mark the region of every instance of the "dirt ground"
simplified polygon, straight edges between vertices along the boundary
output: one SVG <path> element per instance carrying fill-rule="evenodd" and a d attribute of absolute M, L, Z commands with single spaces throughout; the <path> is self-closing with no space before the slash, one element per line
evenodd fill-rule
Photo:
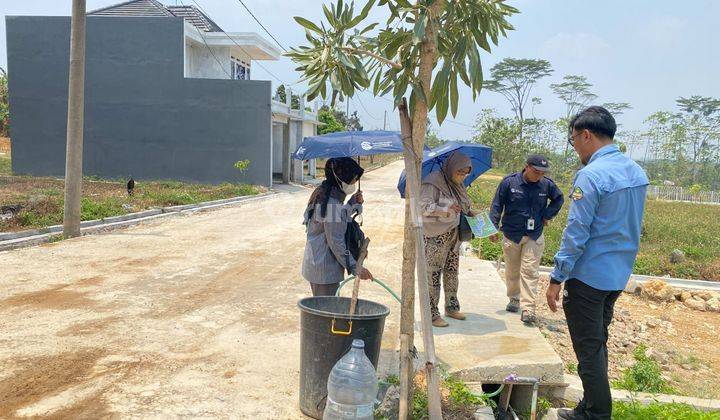
<path fill-rule="evenodd" d="M 663 375 L 667 382 L 681 394 L 708 399 L 720 399 L 720 352 L 716 351 L 720 343 L 720 314 L 712 312 L 701 312 L 684 307 L 681 302 L 663 303 L 649 300 L 633 294 L 623 293 L 616 303 L 614 320 L 609 331 L 609 370 L 611 379 L 619 379 L 623 370 L 633 364 L 633 350 L 639 345 L 645 345 L 654 358 L 660 362 Z M 562 358 L 566 366 L 578 366 L 575 357 L 562 310 L 554 314 L 548 309 L 544 294 L 549 280 L 545 276 L 541 281 L 537 303 L 541 330 L 556 351 Z"/>
<path fill-rule="evenodd" d="M 296 301 L 308 295 L 309 287 L 299 274 L 305 236 L 301 218 L 310 190 L 298 187 L 269 198 L 237 207 L 182 217 L 97 236 L 91 236 L 0 254 L 0 418 L 43 416 L 48 418 L 173 417 L 300 418 L 297 408 L 299 350 L 299 314 Z M 399 163 L 368 173 L 362 182 L 367 202 L 364 228 L 372 241 L 366 267 L 392 287 L 399 290 L 403 212 L 394 184 L 403 164 Z M 392 365 L 396 347 L 399 307 L 384 290 L 365 284 L 360 295 L 386 304 L 392 310 L 386 326 L 380 364 Z"/>

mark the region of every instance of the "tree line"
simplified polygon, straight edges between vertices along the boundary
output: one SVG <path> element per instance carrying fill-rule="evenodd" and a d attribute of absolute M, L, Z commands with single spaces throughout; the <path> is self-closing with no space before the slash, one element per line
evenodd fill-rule
<path fill-rule="evenodd" d="M 655 183 L 669 183 L 697 188 L 718 190 L 720 180 L 720 99 L 701 96 L 679 97 L 674 110 L 656 112 L 646 118 L 643 129 L 627 130 L 622 126 L 622 115 L 633 106 L 626 102 L 599 102 L 591 83 L 583 75 L 566 75 L 557 83 L 550 84 L 551 91 L 565 104 L 565 112 L 553 120 L 535 117 L 535 109 L 543 104 L 542 98 L 532 95 L 533 88 L 542 80 L 552 75 L 553 71 L 551 64 L 547 60 L 506 58 L 491 68 L 490 79 L 484 81 L 483 88 L 502 95 L 506 100 L 514 117 L 501 117 L 495 109 L 484 109 L 477 115 L 472 141 L 493 147 L 494 165 L 508 172 L 520 170 L 528 153 L 543 153 L 554 162 L 553 176 L 561 181 L 568 181 L 580 165 L 567 141 L 568 133 L 567 128 L 570 118 L 583 108 L 596 104 L 607 108 L 618 121 L 617 141 L 622 151 L 639 160 Z M 428 140 L 438 144 L 437 135 L 431 133 Z"/>
<path fill-rule="evenodd" d="M 9 137 L 9 110 L 8 87 L 8 82 L 7 75 L 4 69 L 0 66 L 0 137 Z"/>

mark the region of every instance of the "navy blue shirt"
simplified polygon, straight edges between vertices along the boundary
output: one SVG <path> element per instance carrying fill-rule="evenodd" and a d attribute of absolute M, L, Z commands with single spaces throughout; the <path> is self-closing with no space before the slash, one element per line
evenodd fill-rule
<path fill-rule="evenodd" d="M 544 177 L 535 183 L 527 182 L 523 176 L 523 172 L 518 172 L 505 177 L 499 185 L 492 203 L 490 214 L 490 219 L 499 230 L 509 239 L 516 243 L 520 243 L 524 235 L 536 241 L 543 232 L 543 219 L 549 220 L 556 216 L 562 207 L 564 200 L 562 192 L 550 178 Z M 527 230 L 529 218 L 534 219 L 534 230 Z"/>

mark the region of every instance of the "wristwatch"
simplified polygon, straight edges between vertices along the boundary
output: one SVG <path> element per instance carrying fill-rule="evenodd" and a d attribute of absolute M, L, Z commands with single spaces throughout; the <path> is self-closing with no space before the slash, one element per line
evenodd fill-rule
<path fill-rule="evenodd" d="M 555 284 L 560 285 L 561 283 L 561 282 L 551 277 L 550 279 L 550 283 L 553 284 Z"/>

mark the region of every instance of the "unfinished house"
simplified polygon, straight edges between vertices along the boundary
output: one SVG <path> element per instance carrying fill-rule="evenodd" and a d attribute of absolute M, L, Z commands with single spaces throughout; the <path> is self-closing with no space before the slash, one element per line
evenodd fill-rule
<path fill-rule="evenodd" d="M 272 98 L 272 82 L 260 79 L 253 65 L 261 61 L 278 60 L 281 52 L 274 44 L 254 32 L 226 32 L 200 10 L 192 6 L 166 6 L 156 0 L 135 0 L 88 12 L 86 36 L 85 114 L 83 169 L 85 174 L 107 178 L 170 179 L 207 183 L 242 182 L 270 186 L 273 181 L 302 181 L 303 177 L 314 174 L 314 162 L 292 162 L 290 155 L 302 138 L 316 133 L 317 115 L 301 99 L 299 109 L 292 109 L 290 92 L 285 103 Z M 12 117 L 13 169 L 14 173 L 44 176 L 64 176 L 70 32 L 70 17 L 8 16 L 6 20 L 10 101 Z M 249 168 L 243 174 L 233 165 L 240 160 L 250 160 Z"/>

